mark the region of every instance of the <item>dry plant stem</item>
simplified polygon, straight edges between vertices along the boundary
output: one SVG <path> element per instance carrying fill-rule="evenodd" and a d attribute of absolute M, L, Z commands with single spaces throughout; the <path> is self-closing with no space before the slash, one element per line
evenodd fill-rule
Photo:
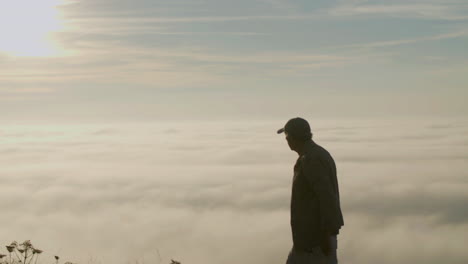
<path fill-rule="evenodd" d="M 38 263 L 37 262 L 37 260 L 39 256 L 38 254 L 36 257 L 35 263 L 34 264 Z"/>
<path fill-rule="evenodd" d="M 27 264 L 30 264 L 32 260 L 34 259 L 34 257 L 37 254 L 33 253 L 32 257 L 29 259 L 29 262 Z M 37 259 L 37 258 L 36 258 Z M 26 264 L 26 263 L 25 264 Z"/>
<path fill-rule="evenodd" d="M 156 249 L 157 255 L 158 253 L 158 258 L 160 264 L 162 261 L 162 260 L 159 250 L 160 249 Z"/>
<path fill-rule="evenodd" d="M 22 260 L 21 259 L 18 255 L 16 251 L 14 251 L 16 256 L 17 256 L 18 260 Z"/>

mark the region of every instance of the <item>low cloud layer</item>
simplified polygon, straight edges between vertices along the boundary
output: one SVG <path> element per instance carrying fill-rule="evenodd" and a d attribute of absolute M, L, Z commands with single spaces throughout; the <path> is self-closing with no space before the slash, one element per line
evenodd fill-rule
<path fill-rule="evenodd" d="M 285 120 L 274 123 L 180 123 L 60 126 L 9 126 L 0 128 L 0 173 L 1 243 L 31 239 L 34 244 L 45 251 L 42 261 L 50 261 L 55 254 L 74 262 L 103 262 L 123 263 L 139 261 L 168 263 L 171 257 L 186 263 L 283 263 L 291 246 L 289 223 L 289 205 L 292 170 L 297 155 L 288 149 L 284 136 L 275 135 L 276 130 Z M 339 236 L 339 260 L 348 263 L 466 263 L 468 256 L 464 247 L 464 236 L 468 233 L 467 193 L 468 184 L 466 148 L 468 124 L 464 121 L 396 121 L 389 123 L 381 121 L 328 121 L 311 119 L 315 140 L 331 152 L 337 163 L 345 224 Z"/>

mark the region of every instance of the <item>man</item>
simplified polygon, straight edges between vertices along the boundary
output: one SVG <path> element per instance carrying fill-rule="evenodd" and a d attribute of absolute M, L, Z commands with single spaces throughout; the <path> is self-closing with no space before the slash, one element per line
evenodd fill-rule
<path fill-rule="evenodd" d="M 277 134 L 285 133 L 288 144 L 291 150 L 297 152 L 299 156 L 294 167 L 294 175 L 292 184 L 291 207 L 291 224 L 293 243 L 293 247 L 288 255 L 287 264 L 311 264 L 316 263 L 337 264 L 337 236 L 344 223 L 340 206 L 339 193 L 335 162 L 329 152 L 312 140 L 312 134 L 308 121 L 298 117 L 289 120 L 284 127 L 278 130 Z"/>

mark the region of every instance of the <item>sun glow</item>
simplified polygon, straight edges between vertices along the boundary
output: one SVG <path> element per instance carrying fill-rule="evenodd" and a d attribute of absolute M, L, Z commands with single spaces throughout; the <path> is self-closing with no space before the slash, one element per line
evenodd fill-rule
<path fill-rule="evenodd" d="M 52 33 L 61 30 L 63 26 L 57 6 L 63 2 L 59 0 L 0 0 L 0 53 L 5 53 L 16 56 L 55 56 L 61 53 L 60 46 L 52 39 Z"/>

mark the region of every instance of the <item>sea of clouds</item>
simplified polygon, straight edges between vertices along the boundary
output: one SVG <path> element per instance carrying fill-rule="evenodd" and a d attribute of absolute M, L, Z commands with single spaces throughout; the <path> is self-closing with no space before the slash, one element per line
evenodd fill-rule
<path fill-rule="evenodd" d="M 0 243 L 6 245 L 16 239 L 19 243 L 29 238 L 34 245 L 45 251 L 38 263 L 53 263 L 53 255 L 59 255 L 63 261 L 82 263 L 169 263 L 172 258 L 188 264 L 221 263 L 225 264 L 284 263 L 291 246 L 289 219 L 289 205 L 292 171 L 297 155 L 289 150 L 283 135 L 277 135 L 276 131 L 286 120 L 274 122 L 167 122 L 142 124 L 9 125 L 0 127 Z M 350 264 L 431 263 L 468 263 L 465 238 L 468 234 L 468 122 L 461 120 L 309 120 L 317 143 L 328 149 L 336 160 L 345 225 L 338 238 L 338 257 L 340 262 Z"/>

